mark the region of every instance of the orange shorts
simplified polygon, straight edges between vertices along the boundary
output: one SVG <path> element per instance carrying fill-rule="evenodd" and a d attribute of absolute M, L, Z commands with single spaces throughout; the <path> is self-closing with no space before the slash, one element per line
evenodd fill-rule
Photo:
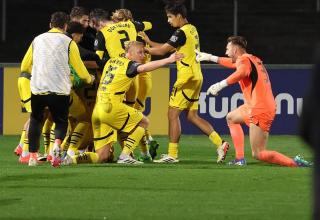
<path fill-rule="evenodd" d="M 269 132 L 270 128 L 275 117 L 276 110 L 272 111 L 268 110 L 264 112 L 253 112 L 255 111 L 251 108 L 250 108 L 245 104 L 243 105 L 241 105 L 238 109 L 240 110 L 241 114 L 243 117 L 245 122 L 248 127 L 250 126 L 250 123 L 254 124 L 258 126 L 264 131 Z"/>

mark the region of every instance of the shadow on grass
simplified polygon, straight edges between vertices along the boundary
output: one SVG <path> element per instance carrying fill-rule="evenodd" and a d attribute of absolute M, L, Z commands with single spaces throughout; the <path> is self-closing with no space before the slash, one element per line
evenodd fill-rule
<path fill-rule="evenodd" d="M 22 202 L 22 198 L 10 198 L 8 199 L 0 199 L 0 207 L 5 206 L 6 206 Z"/>
<path fill-rule="evenodd" d="M 179 163 L 169 164 L 150 163 L 146 163 L 141 165 L 123 164 L 112 163 L 96 164 L 85 164 L 73 165 L 63 168 L 72 169 L 76 167 L 81 168 L 98 168 L 102 169 L 107 168 L 115 168 L 142 169 L 155 169 L 153 168 L 162 169 L 236 169 L 248 167 L 252 166 L 256 167 L 257 166 L 265 167 L 266 166 L 278 166 L 276 165 L 275 165 L 264 163 L 257 161 L 249 161 L 246 166 L 232 166 L 227 164 L 227 162 L 221 164 L 217 164 L 215 161 L 211 160 L 181 160 Z"/>
<path fill-rule="evenodd" d="M 178 163 L 170 164 L 149 163 L 141 164 L 143 165 L 121 164 L 114 163 L 102 164 L 97 164 L 93 165 L 85 164 L 69 166 L 71 168 L 76 166 L 86 168 L 101 168 L 99 169 L 110 168 L 115 169 L 119 168 L 124 169 L 122 168 L 131 169 L 182 169 L 214 169 L 223 167 L 224 165 L 214 163 L 216 162 L 208 161 L 199 161 L 195 160 L 193 161 L 189 160 L 187 161 L 182 161 Z"/>

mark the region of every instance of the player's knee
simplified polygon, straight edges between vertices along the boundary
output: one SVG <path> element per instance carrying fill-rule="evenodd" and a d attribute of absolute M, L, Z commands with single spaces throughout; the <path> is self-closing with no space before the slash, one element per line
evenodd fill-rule
<path fill-rule="evenodd" d="M 226 116 L 226 120 L 228 124 L 232 123 L 233 119 L 232 114 L 228 113 Z"/>
<path fill-rule="evenodd" d="M 175 109 L 169 108 L 167 116 L 168 118 L 168 120 L 173 121 L 171 120 L 176 120 L 179 116 L 179 115 Z"/>
<path fill-rule="evenodd" d="M 198 118 L 198 117 L 197 113 L 193 114 L 195 113 L 189 113 L 187 116 L 187 120 L 192 123 L 193 122 Z"/>
<path fill-rule="evenodd" d="M 139 125 L 140 126 L 146 129 L 149 125 L 150 121 L 149 120 L 145 115 L 140 122 Z"/>

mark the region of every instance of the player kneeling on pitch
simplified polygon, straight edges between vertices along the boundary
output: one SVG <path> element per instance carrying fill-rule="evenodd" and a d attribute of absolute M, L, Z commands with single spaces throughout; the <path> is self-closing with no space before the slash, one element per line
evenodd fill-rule
<path fill-rule="evenodd" d="M 113 156 L 113 150 L 112 145 L 117 139 L 117 132 L 128 133 L 127 137 L 124 141 L 124 146 L 117 162 L 124 164 L 140 164 L 144 163 L 134 159 L 130 156 L 145 134 L 145 130 L 148 126 L 149 122 L 148 118 L 139 111 L 123 103 L 124 97 L 129 88 L 136 76 L 140 73 L 151 71 L 179 60 L 183 58 L 183 54 L 174 53 L 168 58 L 150 62 L 144 64 L 145 56 L 144 46 L 141 42 L 135 41 L 126 42 L 125 53 L 125 57 L 117 57 L 109 59 L 104 68 L 97 94 L 97 98 L 92 117 L 92 124 L 94 136 L 95 153 L 91 152 L 87 152 L 73 157 L 66 157 L 65 164 L 76 163 L 99 163 L 109 161 Z"/>
<path fill-rule="evenodd" d="M 207 91 L 207 95 L 211 94 L 215 96 L 224 88 L 230 85 L 238 82 L 242 91 L 244 99 L 244 104 L 240 106 L 236 109 L 228 113 L 226 117 L 233 143 L 235 148 L 236 156 L 235 160 L 228 163 L 231 165 L 237 165 L 241 166 L 246 164 L 244 156 L 244 135 L 241 124 L 246 124 L 249 128 L 249 135 L 252 152 L 252 155 L 255 159 L 270 163 L 291 167 L 304 166 L 310 166 L 311 164 L 298 155 L 293 159 L 286 156 L 276 151 L 267 150 L 267 143 L 270 129 L 276 113 L 276 103 L 273 94 L 270 80 L 266 69 L 261 60 L 257 57 L 246 52 L 247 41 L 242 36 L 232 36 L 227 39 L 226 54 L 229 57 L 219 57 L 209 54 L 196 51 L 197 55 L 197 61 L 210 61 L 218 63 L 224 67 L 236 69 L 230 76 L 223 80 L 210 86 Z"/>

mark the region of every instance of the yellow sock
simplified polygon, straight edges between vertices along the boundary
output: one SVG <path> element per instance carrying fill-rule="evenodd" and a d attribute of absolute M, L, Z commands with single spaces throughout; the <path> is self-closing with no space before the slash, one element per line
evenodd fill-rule
<path fill-rule="evenodd" d="M 140 142 L 140 149 L 142 154 L 147 155 L 148 155 L 148 149 L 149 151 L 147 143 L 146 135 L 144 134 Z"/>
<path fill-rule="evenodd" d="M 146 138 L 148 141 L 152 141 L 153 139 L 149 130 L 147 128 L 145 132 Z"/>
<path fill-rule="evenodd" d="M 24 144 L 22 149 L 24 150 L 22 151 L 27 151 L 28 153 L 29 149 L 29 142 L 27 138 L 24 139 Z"/>
<path fill-rule="evenodd" d="M 127 138 L 124 142 L 124 147 L 122 153 L 127 154 L 125 155 L 130 155 L 134 150 L 144 135 L 145 131 L 146 130 L 142 127 L 138 126 Z"/>
<path fill-rule="evenodd" d="M 19 143 L 20 146 L 23 146 L 26 133 L 26 131 L 27 130 L 23 129 L 21 135 Z"/>
<path fill-rule="evenodd" d="M 47 153 L 51 155 L 52 155 L 53 151 L 53 148 L 55 140 L 55 136 L 54 131 L 55 127 L 55 123 L 53 123 L 52 127 L 51 125 L 50 136 L 50 141 L 48 149 L 46 152 Z"/>
<path fill-rule="evenodd" d="M 43 141 L 44 145 L 44 152 L 47 153 L 49 148 L 50 142 L 50 132 L 48 133 L 42 133 L 43 138 L 44 142 Z"/>
<path fill-rule="evenodd" d="M 63 151 L 67 151 L 69 149 L 71 137 L 69 132 L 68 132 L 65 137 L 61 145 L 61 147 Z"/>
<path fill-rule="evenodd" d="M 175 158 L 178 158 L 178 143 L 169 143 L 168 151 L 168 155 Z"/>
<path fill-rule="evenodd" d="M 25 137 L 22 149 L 22 155 L 20 155 L 24 157 L 27 156 L 29 153 L 29 142 L 27 137 Z"/>
<path fill-rule="evenodd" d="M 218 133 L 214 131 L 209 135 L 209 138 L 214 145 L 216 145 L 216 147 L 218 147 L 222 144 L 222 140 Z"/>
<path fill-rule="evenodd" d="M 53 124 L 53 121 L 52 121 L 48 119 L 47 118 L 43 126 L 42 131 L 44 133 L 50 133 L 50 130 Z"/>
<path fill-rule="evenodd" d="M 72 157 L 73 163 L 77 164 L 90 163 L 94 163 L 92 164 L 98 163 L 99 157 L 97 153 L 91 152 L 86 152 L 78 155 L 76 155 Z"/>
<path fill-rule="evenodd" d="M 42 130 L 42 134 L 44 142 L 44 149 L 45 153 L 48 153 L 49 152 L 50 138 L 50 130 L 53 124 L 53 121 L 52 121 L 48 119 L 47 118 L 43 126 Z"/>
<path fill-rule="evenodd" d="M 66 135 L 62 143 L 61 144 L 61 148 L 63 151 L 67 151 L 70 145 L 71 138 L 72 128 L 69 121 L 68 122 L 68 126 Z"/>
<path fill-rule="evenodd" d="M 89 130 L 90 128 L 90 123 L 86 122 L 82 121 L 84 122 L 79 122 L 76 126 L 73 132 L 72 133 L 70 143 L 70 147 L 78 149 L 83 149 L 85 148 L 84 144 L 87 142 Z"/>

